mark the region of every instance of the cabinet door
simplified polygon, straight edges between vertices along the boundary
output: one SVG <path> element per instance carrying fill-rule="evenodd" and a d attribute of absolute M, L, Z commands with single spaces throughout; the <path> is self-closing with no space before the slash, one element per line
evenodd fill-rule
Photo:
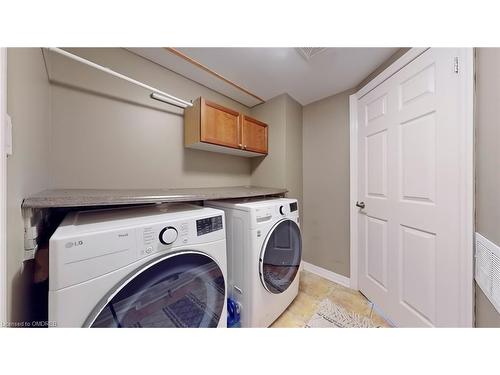
<path fill-rule="evenodd" d="M 201 129 L 200 140 L 203 142 L 235 148 L 240 148 L 240 138 L 239 113 L 237 112 L 214 103 L 202 99 L 201 108 Z"/>
<path fill-rule="evenodd" d="M 242 146 L 244 150 L 256 152 L 266 154 L 268 153 L 268 128 L 267 124 L 263 123 L 248 116 L 242 115 L 241 124 L 242 122 Z"/>

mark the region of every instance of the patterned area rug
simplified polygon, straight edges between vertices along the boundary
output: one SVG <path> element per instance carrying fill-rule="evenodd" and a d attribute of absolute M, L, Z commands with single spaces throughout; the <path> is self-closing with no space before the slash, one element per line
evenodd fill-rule
<path fill-rule="evenodd" d="M 320 303 L 315 313 L 305 326 L 307 328 L 378 328 L 371 319 L 349 311 L 327 299 L 323 299 Z"/>

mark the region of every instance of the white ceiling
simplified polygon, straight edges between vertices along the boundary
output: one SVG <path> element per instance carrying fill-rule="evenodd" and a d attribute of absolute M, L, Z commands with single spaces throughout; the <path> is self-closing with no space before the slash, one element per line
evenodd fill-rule
<path fill-rule="evenodd" d="M 176 48 L 183 53 L 265 100 L 270 99 L 285 92 L 304 105 L 357 86 L 365 78 L 381 64 L 397 51 L 397 48 L 328 48 L 307 60 L 294 48 Z M 203 84 L 249 106 L 258 104 L 257 100 L 224 83 L 195 66 L 181 59 L 165 49 L 157 48 L 134 48 L 133 51 L 185 76 Z"/>

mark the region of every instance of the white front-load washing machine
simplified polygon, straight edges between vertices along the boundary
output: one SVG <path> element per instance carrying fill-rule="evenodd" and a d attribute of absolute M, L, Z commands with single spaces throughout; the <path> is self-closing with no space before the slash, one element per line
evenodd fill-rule
<path fill-rule="evenodd" d="M 280 316 L 298 294 L 299 278 L 299 269 L 301 260 L 302 244 L 299 223 L 298 203 L 296 199 L 278 198 L 261 199 L 242 199 L 206 202 L 205 206 L 219 208 L 225 212 L 226 222 L 226 233 L 228 256 L 228 286 L 229 296 L 239 304 L 241 309 L 241 327 L 267 327 Z"/>
<path fill-rule="evenodd" d="M 50 239 L 49 246 L 49 321 L 57 327 L 225 327 L 227 322 L 226 297 L 226 248 L 224 211 L 185 204 L 164 204 L 116 209 L 107 209 L 72 212 L 67 215 Z"/>

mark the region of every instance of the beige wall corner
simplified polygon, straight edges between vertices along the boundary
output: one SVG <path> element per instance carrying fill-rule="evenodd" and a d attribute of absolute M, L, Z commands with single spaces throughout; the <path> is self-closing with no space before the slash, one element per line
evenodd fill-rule
<path fill-rule="evenodd" d="M 13 154 L 7 158 L 7 257 L 8 299 L 8 320 L 13 321 L 21 321 L 26 318 L 25 314 L 28 307 L 29 295 L 28 286 L 31 281 L 29 272 L 24 272 L 22 267 L 24 247 L 24 226 L 21 210 L 21 204 L 24 197 L 48 188 L 49 184 L 50 113 L 50 89 L 45 68 L 42 52 L 40 48 L 8 48 L 8 112 L 12 119 L 13 125 Z M 29 265 L 23 269 L 28 271 Z"/>
<path fill-rule="evenodd" d="M 350 249 L 349 206 L 350 196 L 349 175 L 349 95 L 355 91 L 350 90 L 307 105 L 303 109 L 303 179 L 304 213 L 303 217 L 304 249 L 304 260 L 308 262 L 344 276 L 349 276 L 350 270 Z"/>
<path fill-rule="evenodd" d="M 302 138 L 303 128 L 303 118 L 302 105 L 296 101 L 291 96 L 286 95 L 285 103 L 286 105 L 286 133 L 285 142 L 286 146 L 285 153 L 285 163 L 286 183 L 285 187 L 289 190 L 288 196 L 299 200 L 299 206 L 302 217 L 303 215 L 303 142 Z"/>
<path fill-rule="evenodd" d="M 286 183 L 286 171 L 284 167 L 285 163 L 286 147 L 286 95 L 280 95 L 252 108 L 249 114 L 253 117 L 268 124 L 268 156 L 262 157 L 252 158 L 251 165 L 252 174 L 251 175 L 251 184 L 260 186 L 281 187 L 287 188 Z"/>
<path fill-rule="evenodd" d="M 302 208 L 302 106 L 286 93 L 272 99 L 251 109 L 251 116 L 267 123 L 269 127 L 269 154 L 265 157 L 253 158 L 251 181 L 252 185 L 276 187 L 286 187 L 289 191 L 287 196 L 297 198 Z"/>
<path fill-rule="evenodd" d="M 475 313 L 475 327 L 485 328 L 489 327 L 500 328 L 500 315 L 492 304 L 485 295 L 479 286 L 476 283 L 475 292 L 475 302 L 476 306 Z"/>
<path fill-rule="evenodd" d="M 475 126 L 476 140 L 475 144 L 476 192 L 475 204 L 476 208 L 476 231 L 496 244 L 500 245 L 500 164 L 500 108 L 498 104 L 500 100 L 500 48 L 478 48 L 476 52 L 476 111 Z M 480 289 L 476 286 L 476 327 L 500 327 L 500 315 Z"/>

